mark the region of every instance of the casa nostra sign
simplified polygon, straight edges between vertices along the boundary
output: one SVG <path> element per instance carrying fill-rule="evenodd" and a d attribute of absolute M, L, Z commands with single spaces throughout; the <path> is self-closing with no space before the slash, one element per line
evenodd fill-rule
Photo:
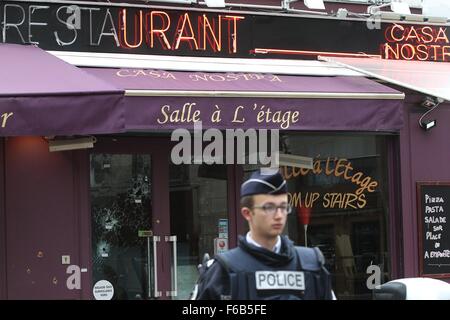
<path fill-rule="evenodd" d="M 7 43 L 34 44 L 46 50 L 161 55 L 255 58 L 265 58 L 316 59 L 318 55 L 371 56 L 387 59 L 450 62 L 450 35 L 446 26 L 433 26 L 392 23 L 381 23 L 379 28 L 374 28 L 367 20 L 341 20 L 333 18 L 294 16 L 293 14 L 255 13 L 236 11 L 214 11 L 189 8 L 180 9 L 152 6 L 132 6 L 91 3 L 47 2 L 4 1 L 0 2 L 0 42 Z"/>

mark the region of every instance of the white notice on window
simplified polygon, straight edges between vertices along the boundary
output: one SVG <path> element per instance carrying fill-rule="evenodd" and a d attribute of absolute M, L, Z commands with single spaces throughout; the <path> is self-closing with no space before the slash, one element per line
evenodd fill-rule
<path fill-rule="evenodd" d="M 114 290 L 113 286 L 109 281 L 105 280 L 101 280 L 97 282 L 96 282 L 93 288 L 93 294 L 95 299 L 98 300 L 111 300 L 114 294 Z"/>

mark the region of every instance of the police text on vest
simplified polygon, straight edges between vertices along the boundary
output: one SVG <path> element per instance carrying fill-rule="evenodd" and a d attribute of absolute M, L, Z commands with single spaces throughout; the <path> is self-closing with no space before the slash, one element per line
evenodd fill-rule
<path fill-rule="evenodd" d="M 304 273 L 299 271 L 255 271 L 256 288 L 259 290 L 305 290 Z"/>

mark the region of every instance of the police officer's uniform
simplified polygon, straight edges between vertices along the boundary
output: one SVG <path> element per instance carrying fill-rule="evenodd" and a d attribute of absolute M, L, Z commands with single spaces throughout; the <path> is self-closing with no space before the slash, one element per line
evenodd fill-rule
<path fill-rule="evenodd" d="M 324 266 L 324 257 L 318 248 L 295 247 L 286 235 L 279 237 L 279 250 L 271 251 L 254 243 L 248 238 L 240 236 L 238 247 L 224 253 L 216 255 L 214 261 L 209 261 L 200 276 L 193 299 L 233 299 L 241 300 L 278 299 L 289 300 L 332 299 L 331 278 Z M 260 194 L 287 194 L 286 182 L 279 173 L 267 175 L 256 172 L 241 186 L 241 196 Z"/>

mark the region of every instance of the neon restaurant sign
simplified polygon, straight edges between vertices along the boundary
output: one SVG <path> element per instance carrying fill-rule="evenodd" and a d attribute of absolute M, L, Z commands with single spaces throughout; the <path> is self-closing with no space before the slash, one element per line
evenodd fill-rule
<path fill-rule="evenodd" d="M 46 50 L 82 52 L 123 53 L 131 54 L 254 58 L 317 59 L 317 55 L 355 57 L 359 56 L 401 60 L 436 61 L 450 61 L 449 35 L 447 27 L 382 23 L 380 29 L 368 28 L 366 20 L 343 20 L 293 16 L 289 14 L 253 13 L 234 11 L 202 11 L 198 9 L 175 9 L 164 7 L 148 6 L 142 7 L 113 5 L 93 3 L 73 4 L 67 1 L 30 2 L 10 0 L 0 2 L 0 42 L 7 43 L 34 44 Z"/>
<path fill-rule="evenodd" d="M 387 41 L 384 46 L 383 59 L 408 60 L 433 61 L 450 61 L 450 42 L 447 33 L 447 28 L 443 27 L 419 26 L 406 26 L 395 24 L 386 28 L 385 37 Z"/>
<path fill-rule="evenodd" d="M 204 51 L 208 48 L 214 52 L 220 52 L 225 49 L 230 53 L 237 53 L 238 24 L 239 20 L 243 20 L 244 16 L 232 15 L 218 15 L 214 17 L 208 17 L 205 13 L 196 17 L 192 17 L 189 13 L 185 12 L 176 17 L 175 22 L 167 12 L 157 10 L 144 13 L 144 10 L 138 10 L 136 14 L 132 17 L 132 21 L 127 23 L 128 10 L 124 8 L 119 11 L 118 30 L 117 44 L 125 48 L 137 48 L 141 46 L 147 46 L 153 49 L 157 44 L 164 50 L 179 50 L 181 44 L 187 44 L 190 50 Z M 133 33 L 132 40 L 128 39 L 128 33 Z M 222 29 L 225 29 L 224 38 Z M 175 29 L 170 27 L 176 25 Z M 131 32 L 128 28 L 132 28 Z"/>
<path fill-rule="evenodd" d="M 209 51 L 213 53 L 236 54 L 238 50 L 238 29 L 243 16 L 228 14 L 210 14 L 194 12 L 171 11 L 144 9 L 63 5 L 55 6 L 47 3 L 26 5 L 18 3 L 2 4 L 2 42 L 29 43 L 59 49 L 73 48 L 80 50 L 83 46 L 90 47 L 92 51 L 96 51 L 136 53 L 161 53 L 166 51 L 181 52 L 196 52 Z"/>

